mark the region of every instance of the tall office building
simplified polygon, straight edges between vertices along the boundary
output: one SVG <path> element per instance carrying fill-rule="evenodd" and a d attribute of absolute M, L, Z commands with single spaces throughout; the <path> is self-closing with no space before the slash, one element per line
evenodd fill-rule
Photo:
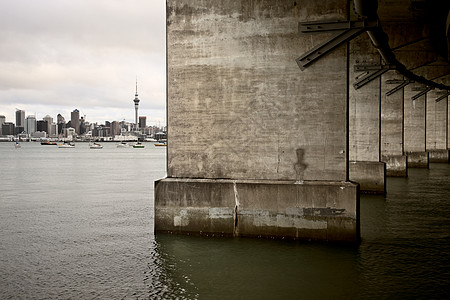
<path fill-rule="evenodd" d="M 50 127 L 53 122 L 53 118 L 51 116 L 47 115 L 42 119 L 47 122 L 47 129 L 46 131 L 49 135 L 51 131 Z"/>
<path fill-rule="evenodd" d="M 4 122 L 5 124 L 6 118 L 4 115 L 0 115 L 0 135 L 3 135 L 2 130 L 2 126 Z"/>
<path fill-rule="evenodd" d="M 25 120 L 25 132 L 30 135 L 32 135 L 35 131 L 36 133 L 37 128 L 37 124 L 36 117 L 33 115 L 29 115 Z"/>
<path fill-rule="evenodd" d="M 120 123 L 116 121 L 113 121 L 111 124 L 110 129 L 111 127 L 111 136 L 113 136 L 120 135 L 121 131 L 120 130 Z"/>
<path fill-rule="evenodd" d="M 15 126 L 18 127 L 25 127 L 25 111 L 17 109 L 16 110 L 16 114 L 15 112 L 16 118 L 16 122 Z"/>
<path fill-rule="evenodd" d="M 138 97 L 137 84 L 137 79 L 136 81 L 136 88 L 135 99 L 133 100 L 135 104 L 135 120 L 136 130 L 140 129 L 139 128 L 138 117 L 138 111 L 139 103 L 140 101 Z"/>
<path fill-rule="evenodd" d="M 65 123 L 65 118 L 60 114 L 58 114 L 57 117 L 57 124 Z"/>
<path fill-rule="evenodd" d="M 78 109 L 76 109 L 72 112 L 71 113 L 71 127 L 75 129 L 75 131 L 79 136 L 80 132 L 80 114 Z"/>
<path fill-rule="evenodd" d="M 144 129 L 145 129 L 146 125 L 146 116 L 139 116 L 139 128 Z"/>

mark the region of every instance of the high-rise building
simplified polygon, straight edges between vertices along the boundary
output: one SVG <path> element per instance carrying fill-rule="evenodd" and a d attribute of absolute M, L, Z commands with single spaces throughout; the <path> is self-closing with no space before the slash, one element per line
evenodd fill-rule
<path fill-rule="evenodd" d="M 37 127 L 36 125 L 37 131 L 49 133 L 49 129 L 48 122 L 43 120 L 39 120 L 38 122 L 37 120 Z"/>
<path fill-rule="evenodd" d="M 78 109 L 76 109 L 72 112 L 71 113 L 71 127 L 74 128 L 76 133 L 79 134 L 80 134 L 80 114 Z"/>
<path fill-rule="evenodd" d="M 47 125 L 48 127 L 46 131 L 49 135 L 51 130 L 50 127 L 53 122 L 53 118 L 51 116 L 47 115 L 42 119 L 47 122 Z"/>
<path fill-rule="evenodd" d="M 15 112 L 16 118 L 16 122 L 15 126 L 18 127 L 25 127 L 25 111 L 17 109 L 16 110 L 16 114 Z"/>
<path fill-rule="evenodd" d="M 144 129 L 146 126 L 146 116 L 139 116 L 139 128 Z"/>
<path fill-rule="evenodd" d="M 49 133 L 49 137 L 57 137 L 58 135 L 58 124 L 54 123 L 53 123 L 49 125 L 50 130 Z"/>
<path fill-rule="evenodd" d="M 57 124 L 65 123 L 65 121 L 64 117 L 60 114 L 58 114 L 57 117 Z"/>
<path fill-rule="evenodd" d="M 0 135 L 3 135 L 2 130 L 2 126 L 4 122 L 5 124 L 6 118 L 4 115 L 0 115 Z"/>
<path fill-rule="evenodd" d="M 133 100 L 135 104 L 135 122 L 136 130 L 140 129 L 139 128 L 138 117 L 138 111 L 139 103 L 140 101 L 138 97 L 137 84 L 137 79 L 136 81 L 136 88 L 135 99 Z"/>
<path fill-rule="evenodd" d="M 113 136 L 120 135 L 121 131 L 120 130 L 120 123 L 116 121 L 113 121 L 111 124 L 110 129 L 111 127 L 111 136 Z"/>
<path fill-rule="evenodd" d="M 25 132 L 30 135 L 31 135 L 36 131 L 37 125 L 36 117 L 33 115 L 28 115 L 25 121 Z"/>

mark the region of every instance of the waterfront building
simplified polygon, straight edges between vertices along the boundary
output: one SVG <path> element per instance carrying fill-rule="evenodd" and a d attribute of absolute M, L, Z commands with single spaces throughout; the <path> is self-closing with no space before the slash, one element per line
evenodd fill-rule
<path fill-rule="evenodd" d="M 135 124 L 136 132 L 139 128 L 138 117 L 138 111 L 139 103 L 140 101 L 138 97 L 137 84 L 137 79 L 136 82 L 136 88 L 135 99 L 133 100 L 135 104 Z"/>
<path fill-rule="evenodd" d="M 37 129 L 37 124 L 36 117 L 33 115 L 28 115 L 25 121 L 25 132 L 30 135 L 32 135 Z"/>
<path fill-rule="evenodd" d="M 120 126 L 119 122 L 115 121 L 114 120 L 111 124 L 110 129 L 111 127 L 111 136 L 121 135 L 120 134 Z"/>
<path fill-rule="evenodd" d="M 69 128 L 65 128 L 63 129 L 64 131 L 64 137 L 72 140 L 73 138 L 76 134 L 76 130 L 74 128 L 70 127 Z"/>
<path fill-rule="evenodd" d="M 23 110 L 16 109 L 15 115 L 16 119 L 15 127 L 25 127 L 25 111 Z"/>
<path fill-rule="evenodd" d="M 72 112 L 71 113 L 71 127 L 74 128 L 76 133 L 79 134 L 80 134 L 80 113 L 78 109 L 76 109 Z"/>
<path fill-rule="evenodd" d="M 36 131 L 30 136 L 33 138 L 37 139 L 42 138 L 46 138 L 47 136 L 47 132 L 43 131 Z"/>
<path fill-rule="evenodd" d="M 15 135 L 15 127 L 14 123 L 10 122 L 6 122 L 2 124 L 2 135 Z"/>
<path fill-rule="evenodd" d="M 57 137 L 58 135 L 58 124 L 54 123 L 51 123 L 49 126 L 49 137 Z"/>

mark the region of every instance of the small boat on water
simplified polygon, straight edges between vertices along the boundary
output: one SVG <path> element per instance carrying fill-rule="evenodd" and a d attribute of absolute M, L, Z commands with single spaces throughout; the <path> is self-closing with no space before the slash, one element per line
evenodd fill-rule
<path fill-rule="evenodd" d="M 75 146 L 75 144 L 71 142 L 67 143 L 67 142 L 62 143 L 64 144 L 58 144 L 58 148 L 74 148 Z"/>
<path fill-rule="evenodd" d="M 155 143 L 154 146 L 167 146 L 167 143 L 165 142 L 157 142 L 159 143 Z"/>
<path fill-rule="evenodd" d="M 101 144 L 97 143 L 93 142 L 95 143 L 89 145 L 90 149 L 102 149 L 103 147 Z"/>
<path fill-rule="evenodd" d="M 16 140 L 15 145 L 16 150 L 17 148 L 21 148 L 21 146 Z"/>
<path fill-rule="evenodd" d="M 56 147 L 57 143 L 56 142 L 44 141 L 43 142 L 42 140 L 41 145 L 55 145 Z"/>
<path fill-rule="evenodd" d="M 122 142 L 119 144 L 117 144 L 117 148 L 128 148 L 132 146 L 126 142 Z"/>
<path fill-rule="evenodd" d="M 135 144 L 134 143 L 133 148 L 144 148 L 144 145 L 139 142 Z"/>

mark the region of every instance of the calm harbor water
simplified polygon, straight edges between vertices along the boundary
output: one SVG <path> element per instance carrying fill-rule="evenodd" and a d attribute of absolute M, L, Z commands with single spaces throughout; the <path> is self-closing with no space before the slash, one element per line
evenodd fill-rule
<path fill-rule="evenodd" d="M 165 149 L 148 143 L 144 149 L 118 149 L 114 143 L 104 143 L 104 149 L 90 150 L 87 143 L 78 143 L 74 149 L 60 149 L 35 143 L 23 143 L 21 149 L 14 149 L 13 143 L 0 143 L 0 299 L 406 299 L 449 299 L 450 269 L 450 166 L 446 164 L 432 164 L 429 170 L 409 169 L 409 178 L 388 178 L 387 197 L 361 196 L 361 244 L 357 246 L 271 240 L 206 238 L 163 235 L 153 236 L 153 181 L 165 176 Z"/>

